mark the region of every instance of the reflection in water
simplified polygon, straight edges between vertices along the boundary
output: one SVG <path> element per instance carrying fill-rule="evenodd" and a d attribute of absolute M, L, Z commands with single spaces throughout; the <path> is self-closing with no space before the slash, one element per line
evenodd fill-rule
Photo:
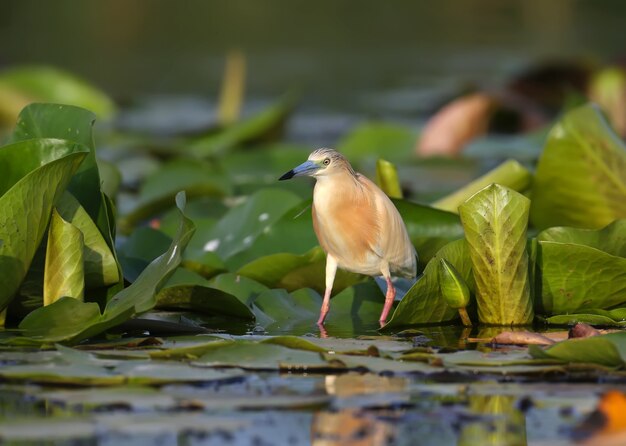
<path fill-rule="evenodd" d="M 458 446 L 472 446 L 476 445 L 487 446 L 527 446 L 525 415 L 516 408 L 516 397 L 508 395 L 474 395 L 469 397 L 469 410 L 481 418 L 477 420 L 466 424 L 461 429 L 458 442 Z"/>
<path fill-rule="evenodd" d="M 322 412 L 314 415 L 311 427 L 311 443 L 315 446 L 333 446 L 337 445 L 364 446 L 373 446 L 389 444 L 393 439 L 395 430 L 393 425 L 379 420 L 372 414 L 353 409 L 346 409 L 336 413 Z"/>

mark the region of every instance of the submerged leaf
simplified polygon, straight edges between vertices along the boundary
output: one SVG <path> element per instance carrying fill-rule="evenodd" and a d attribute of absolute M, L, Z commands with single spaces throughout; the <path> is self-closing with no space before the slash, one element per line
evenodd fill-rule
<path fill-rule="evenodd" d="M 54 208 L 52 215 L 49 228 L 46 253 L 46 259 L 44 279 L 43 298 L 44 305 L 49 305 L 64 296 L 72 297 L 82 301 L 84 295 L 85 281 L 83 257 L 84 242 L 82 232 L 72 224 L 64 220 Z"/>
<path fill-rule="evenodd" d="M 612 130 L 596 106 L 587 105 L 568 112 L 551 131 L 537 167 L 537 172 L 533 183 L 531 219 L 534 225 L 540 228 L 562 225 L 587 228 L 597 228 L 606 225 L 619 218 L 626 218 L 626 146 Z"/>
<path fill-rule="evenodd" d="M 465 229 L 476 285 L 476 295 L 480 322 L 499 325 L 518 325 L 530 323 L 533 318 L 533 309 L 530 294 L 528 271 L 528 255 L 526 251 L 526 234 L 530 200 L 518 193 L 497 184 L 494 184 L 480 191 L 459 207 L 461 219 Z"/>

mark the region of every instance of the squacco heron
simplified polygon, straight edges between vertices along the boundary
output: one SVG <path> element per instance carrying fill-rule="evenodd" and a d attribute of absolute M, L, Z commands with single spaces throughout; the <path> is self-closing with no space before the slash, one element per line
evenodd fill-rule
<path fill-rule="evenodd" d="M 410 278 L 416 276 L 416 252 L 410 240 L 405 226 L 395 206 L 383 191 L 362 174 L 355 172 L 347 159 L 337 151 L 325 147 L 311 153 L 307 161 L 283 175 L 279 180 L 285 180 L 300 176 L 313 176 L 316 180 L 313 196 L 312 215 L 313 227 L 319 243 L 326 253 L 325 292 L 318 322 L 322 327 L 330 307 L 330 298 L 337 268 L 372 276 L 383 276 L 387 283 L 385 302 L 379 320 L 381 327 L 385 324 L 396 294 L 391 278 L 391 273 Z"/>

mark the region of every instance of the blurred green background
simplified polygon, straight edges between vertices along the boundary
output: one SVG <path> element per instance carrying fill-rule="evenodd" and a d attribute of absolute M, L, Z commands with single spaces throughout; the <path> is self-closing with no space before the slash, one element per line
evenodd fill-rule
<path fill-rule="evenodd" d="M 248 92 L 254 96 L 276 96 L 290 86 L 300 87 L 304 94 L 302 105 L 370 114 L 411 114 L 430 110 L 443 95 L 466 83 L 493 88 L 529 65 L 547 59 L 572 59 L 603 63 L 623 54 L 626 3 L 619 0 L 590 1 L 556 0 L 546 2 L 517 0 L 413 1 L 302 1 L 280 0 L 258 1 L 217 1 L 115 0 L 111 1 L 75 0 L 42 1 L 32 0 L 3 0 L 0 6 L 0 67 L 21 64 L 48 64 L 64 68 L 91 81 L 121 101 L 147 94 L 186 94 L 212 97 L 217 94 L 226 52 L 236 47 L 247 54 Z"/>

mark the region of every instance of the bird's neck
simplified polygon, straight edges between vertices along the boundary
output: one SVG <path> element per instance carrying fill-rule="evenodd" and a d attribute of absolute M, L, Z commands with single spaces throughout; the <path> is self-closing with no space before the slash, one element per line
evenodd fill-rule
<path fill-rule="evenodd" d="M 314 201 L 317 206 L 331 203 L 347 194 L 352 196 L 361 192 L 361 186 L 357 178 L 357 174 L 349 171 L 345 171 L 335 173 L 331 175 L 317 177 L 314 192 Z"/>

